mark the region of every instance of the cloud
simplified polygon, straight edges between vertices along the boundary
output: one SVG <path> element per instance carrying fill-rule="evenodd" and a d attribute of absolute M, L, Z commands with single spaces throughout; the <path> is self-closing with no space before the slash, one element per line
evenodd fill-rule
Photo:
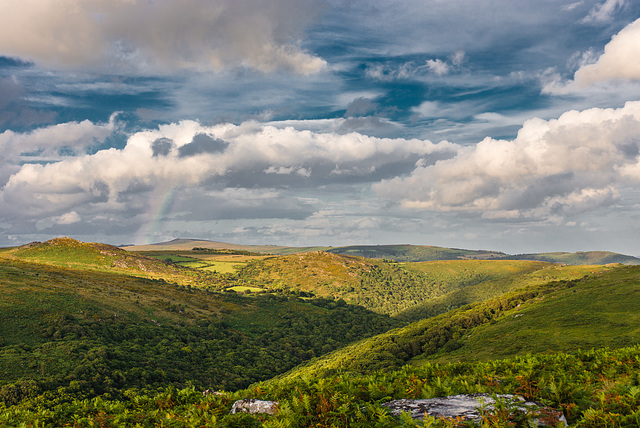
<path fill-rule="evenodd" d="M 453 155 L 453 145 L 445 142 L 435 144 L 425 140 L 376 138 L 356 133 L 343 134 L 300 131 L 289 127 L 283 129 L 251 122 L 239 125 L 225 124 L 207 127 L 192 120 L 161 126 L 157 129 L 141 131 L 131 135 L 123 149 L 111 149 L 65 158 L 58 162 L 46 164 L 27 163 L 8 178 L 0 194 L 0 218 L 20 219 L 58 216 L 74 210 L 83 218 L 91 212 L 137 215 L 148 209 L 148 200 L 157 189 L 190 188 L 211 189 L 229 187 L 262 188 L 305 186 L 312 188 L 334 182 L 371 182 L 409 170 L 421 158 L 425 165 Z M 15 138 L 27 138 L 24 134 Z M 33 133 L 45 132 L 48 128 Z"/>
<path fill-rule="evenodd" d="M 365 116 L 372 113 L 375 113 L 379 108 L 378 104 L 369 98 L 359 97 L 352 101 L 349 105 L 344 115 L 346 117 L 350 117 Z"/>
<path fill-rule="evenodd" d="M 597 82 L 618 79 L 640 80 L 640 18 L 634 22 L 630 24 L 613 37 L 609 43 L 604 47 L 604 52 L 595 63 L 583 66 L 575 73 L 574 80 L 578 86 L 583 87 Z"/>
<path fill-rule="evenodd" d="M 443 61 L 439 59 L 433 60 L 429 59 L 431 60 L 427 60 L 425 64 L 428 69 L 435 74 L 439 76 L 446 74 L 449 72 L 449 65 Z"/>
<path fill-rule="evenodd" d="M 51 111 L 29 108 L 24 98 L 26 91 L 22 84 L 16 77 L 8 78 L 4 78 L 0 77 L 0 125 L 26 126 L 51 122 L 55 118 L 56 114 Z"/>
<path fill-rule="evenodd" d="M 194 156 L 200 154 L 223 152 L 227 148 L 229 144 L 223 140 L 212 138 L 204 133 L 194 135 L 192 142 L 189 143 L 180 147 L 178 151 L 178 157 L 183 157 Z"/>
<path fill-rule="evenodd" d="M 94 67 L 118 69 L 125 65 L 144 71 L 172 70 L 186 68 L 217 70 L 239 66 L 248 67 L 267 72 L 282 70 L 305 74 L 321 71 L 326 65 L 324 60 L 306 52 L 299 46 L 305 29 L 322 10 L 321 4 L 314 0 L 277 0 L 266 2 L 255 0 L 221 0 L 214 2 L 200 0 L 166 1 L 92 0 L 4 0 L 0 6 L 0 51 L 50 65 L 64 67 Z"/>
<path fill-rule="evenodd" d="M 203 191 L 199 189 L 195 189 L 179 192 L 175 204 L 183 214 L 176 215 L 173 221 L 196 221 L 251 219 L 271 219 L 276 218 L 283 219 L 302 220 L 313 214 L 314 210 L 313 206 L 300 198 L 287 196 L 276 190 L 228 188 L 220 191 Z"/>
<path fill-rule="evenodd" d="M 626 3 L 626 0 L 607 0 L 603 3 L 601 3 L 594 6 L 589 13 L 583 20 L 583 22 L 588 23 L 604 23 L 609 22 L 613 20 L 613 16 L 615 12 L 624 7 Z"/>
<path fill-rule="evenodd" d="M 117 129 L 117 114 L 112 114 L 108 123 L 96 124 L 88 120 L 77 122 L 62 123 L 41 128 L 25 133 L 18 133 L 8 130 L 0 134 L 0 160 L 5 161 L 9 158 L 14 158 L 18 155 L 37 153 L 41 156 L 51 156 L 58 157 L 62 149 L 72 153 L 83 153 L 88 147 L 101 143 Z"/>
<path fill-rule="evenodd" d="M 412 61 L 397 63 L 390 62 L 379 64 L 372 64 L 367 67 L 365 71 L 366 75 L 370 78 L 381 81 L 387 81 L 413 79 L 430 74 L 434 74 L 437 76 L 443 76 L 450 73 L 454 69 L 458 69 L 465 59 L 465 53 L 462 49 L 451 54 L 448 62 L 438 58 L 425 60 L 423 64 L 417 64 Z"/>
<path fill-rule="evenodd" d="M 563 82 L 560 76 L 552 70 L 547 70 L 542 77 L 544 84 L 542 93 L 559 94 L 582 91 L 587 87 L 599 83 L 619 80 L 636 81 L 640 80 L 640 39 L 640 18 L 621 30 L 618 34 L 614 35 L 609 43 L 605 46 L 603 54 L 593 63 L 584 64 L 592 58 L 593 54 L 590 50 L 578 56 L 581 67 L 575 72 L 573 81 Z"/>
<path fill-rule="evenodd" d="M 461 147 L 455 157 L 425 166 L 419 164 L 409 176 L 384 180 L 372 187 L 382 197 L 400 202 L 406 209 L 448 212 L 467 212 L 476 213 L 486 218 L 545 220 L 570 216 L 611 204 L 618 199 L 622 188 L 640 183 L 640 102 L 629 102 L 621 109 L 594 109 L 566 112 L 555 120 L 532 119 L 525 122 L 514 140 L 496 140 L 487 138 L 473 146 Z"/>

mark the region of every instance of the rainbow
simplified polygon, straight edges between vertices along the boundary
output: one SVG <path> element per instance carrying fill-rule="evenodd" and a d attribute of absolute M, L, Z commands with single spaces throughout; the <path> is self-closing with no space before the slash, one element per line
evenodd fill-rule
<path fill-rule="evenodd" d="M 152 193 L 149 203 L 149 209 L 145 215 L 144 222 L 136 234 L 135 239 L 135 244 L 149 244 L 166 240 L 164 229 L 164 225 L 169 213 L 173 211 L 175 202 L 176 188 L 172 186 L 167 188 L 161 187 L 156 188 Z"/>

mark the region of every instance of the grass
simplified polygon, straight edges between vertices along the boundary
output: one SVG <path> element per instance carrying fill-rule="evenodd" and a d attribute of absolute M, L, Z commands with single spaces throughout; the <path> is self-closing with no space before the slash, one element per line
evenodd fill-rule
<path fill-rule="evenodd" d="M 595 265 L 573 266 L 563 266 L 544 262 L 499 260 L 495 261 L 472 261 L 449 261 L 417 263 L 407 264 L 407 269 L 411 269 L 421 271 L 432 277 L 432 281 L 449 284 L 451 291 L 401 312 L 397 316 L 402 319 L 413 321 L 434 316 L 471 303 L 485 301 L 525 286 L 539 285 L 556 280 L 570 280 L 611 270 L 612 266 Z"/>
<path fill-rule="evenodd" d="M 143 255 L 128 252 L 113 246 L 97 243 L 83 243 L 70 238 L 56 238 L 43 243 L 34 243 L 19 247 L 11 248 L 0 252 L 0 258 L 24 260 L 35 263 L 74 269 L 88 270 L 96 272 L 115 272 L 131 276 L 153 279 L 161 279 L 166 281 L 183 285 L 213 288 L 223 288 L 226 284 L 227 280 L 210 272 L 187 269 L 163 261 L 161 257 L 148 257 Z M 185 261 L 196 259 L 184 258 Z"/>
<path fill-rule="evenodd" d="M 478 327 L 458 340 L 458 350 L 441 355 L 437 355 L 429 358 L 444 362 L 485 360 L 546 351 L 562 351 L 566 352 L 597 347 L 619 348 L 640 343 L 640 267 L 614 269 L 606 274 L 592 279 L 578 282 L 575 287 L 525 303 L 511 311 L 495 323 Z"/>
<path fill-rule="evenodd" d="M 253 260 L 260 260 L 273 256 L 257 255 L 233 254 L 232 250 L 212 250 L 218 252 L 212 253 L 208 253 L 204 251 L 198 251 L 194 250 L 186 251 L 175 251 L 160 250 L 156 251 L 140 251 L 139 254 L 163 261 L 168 261 L 182 267 L 201 270 L 205 272 L 224 274 L 235 274 Z M 228 251 L 231 253 L 226 253 L 222 251 Z"/>

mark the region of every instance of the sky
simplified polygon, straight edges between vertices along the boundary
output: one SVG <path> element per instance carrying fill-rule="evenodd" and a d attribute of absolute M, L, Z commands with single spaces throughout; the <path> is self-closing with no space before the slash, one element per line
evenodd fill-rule
<path fill-rule="evenodd" d="M 635 0 L 402 0 L 1 0 L 0 5 L 0 246 L 10 246 L 62 236 L 117 245 L 155 243 L 183 237 L 243 244 L 302 246 L 372 244 L 413 244 L 502 251 L 509 253 L 605 250 L 640 256 L 640 4 Z"/>

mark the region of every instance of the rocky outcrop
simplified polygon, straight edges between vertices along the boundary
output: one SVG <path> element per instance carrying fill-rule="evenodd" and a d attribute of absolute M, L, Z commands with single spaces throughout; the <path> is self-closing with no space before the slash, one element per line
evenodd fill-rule
<path fill-rule="evenodd" d="M 403 411 L 409 413 L 413 419 L 423 419 L 425 415 L 456 420 L 474 421 L 478 423 L 482 421 L 483 413 L 492 415 L 497 407 L 495 398 L 487 394 L 468 394 L 428 399 L 399 399 L 381 404 L 389 409 L 393 415 L 399 416 Z M 533 414 L 532 419 L 537 426 L 568 426 L 562 412 L 545 407 L 538 403 L 526 401 L 521 397 L 514 395 L 497 395 L 501 408 L 507 408 L 513 417 L 528 413 Z"/>
<path fill-rule="evenodd" d="M 278 402 L 253 399 L 242 399 L 244 400 L 239 400 L 234 403 L 230 412 L 230 414 L 234 414 L 242 412 L 252 414 L 256 413 L 271 414 L 276 414 Z"/>

